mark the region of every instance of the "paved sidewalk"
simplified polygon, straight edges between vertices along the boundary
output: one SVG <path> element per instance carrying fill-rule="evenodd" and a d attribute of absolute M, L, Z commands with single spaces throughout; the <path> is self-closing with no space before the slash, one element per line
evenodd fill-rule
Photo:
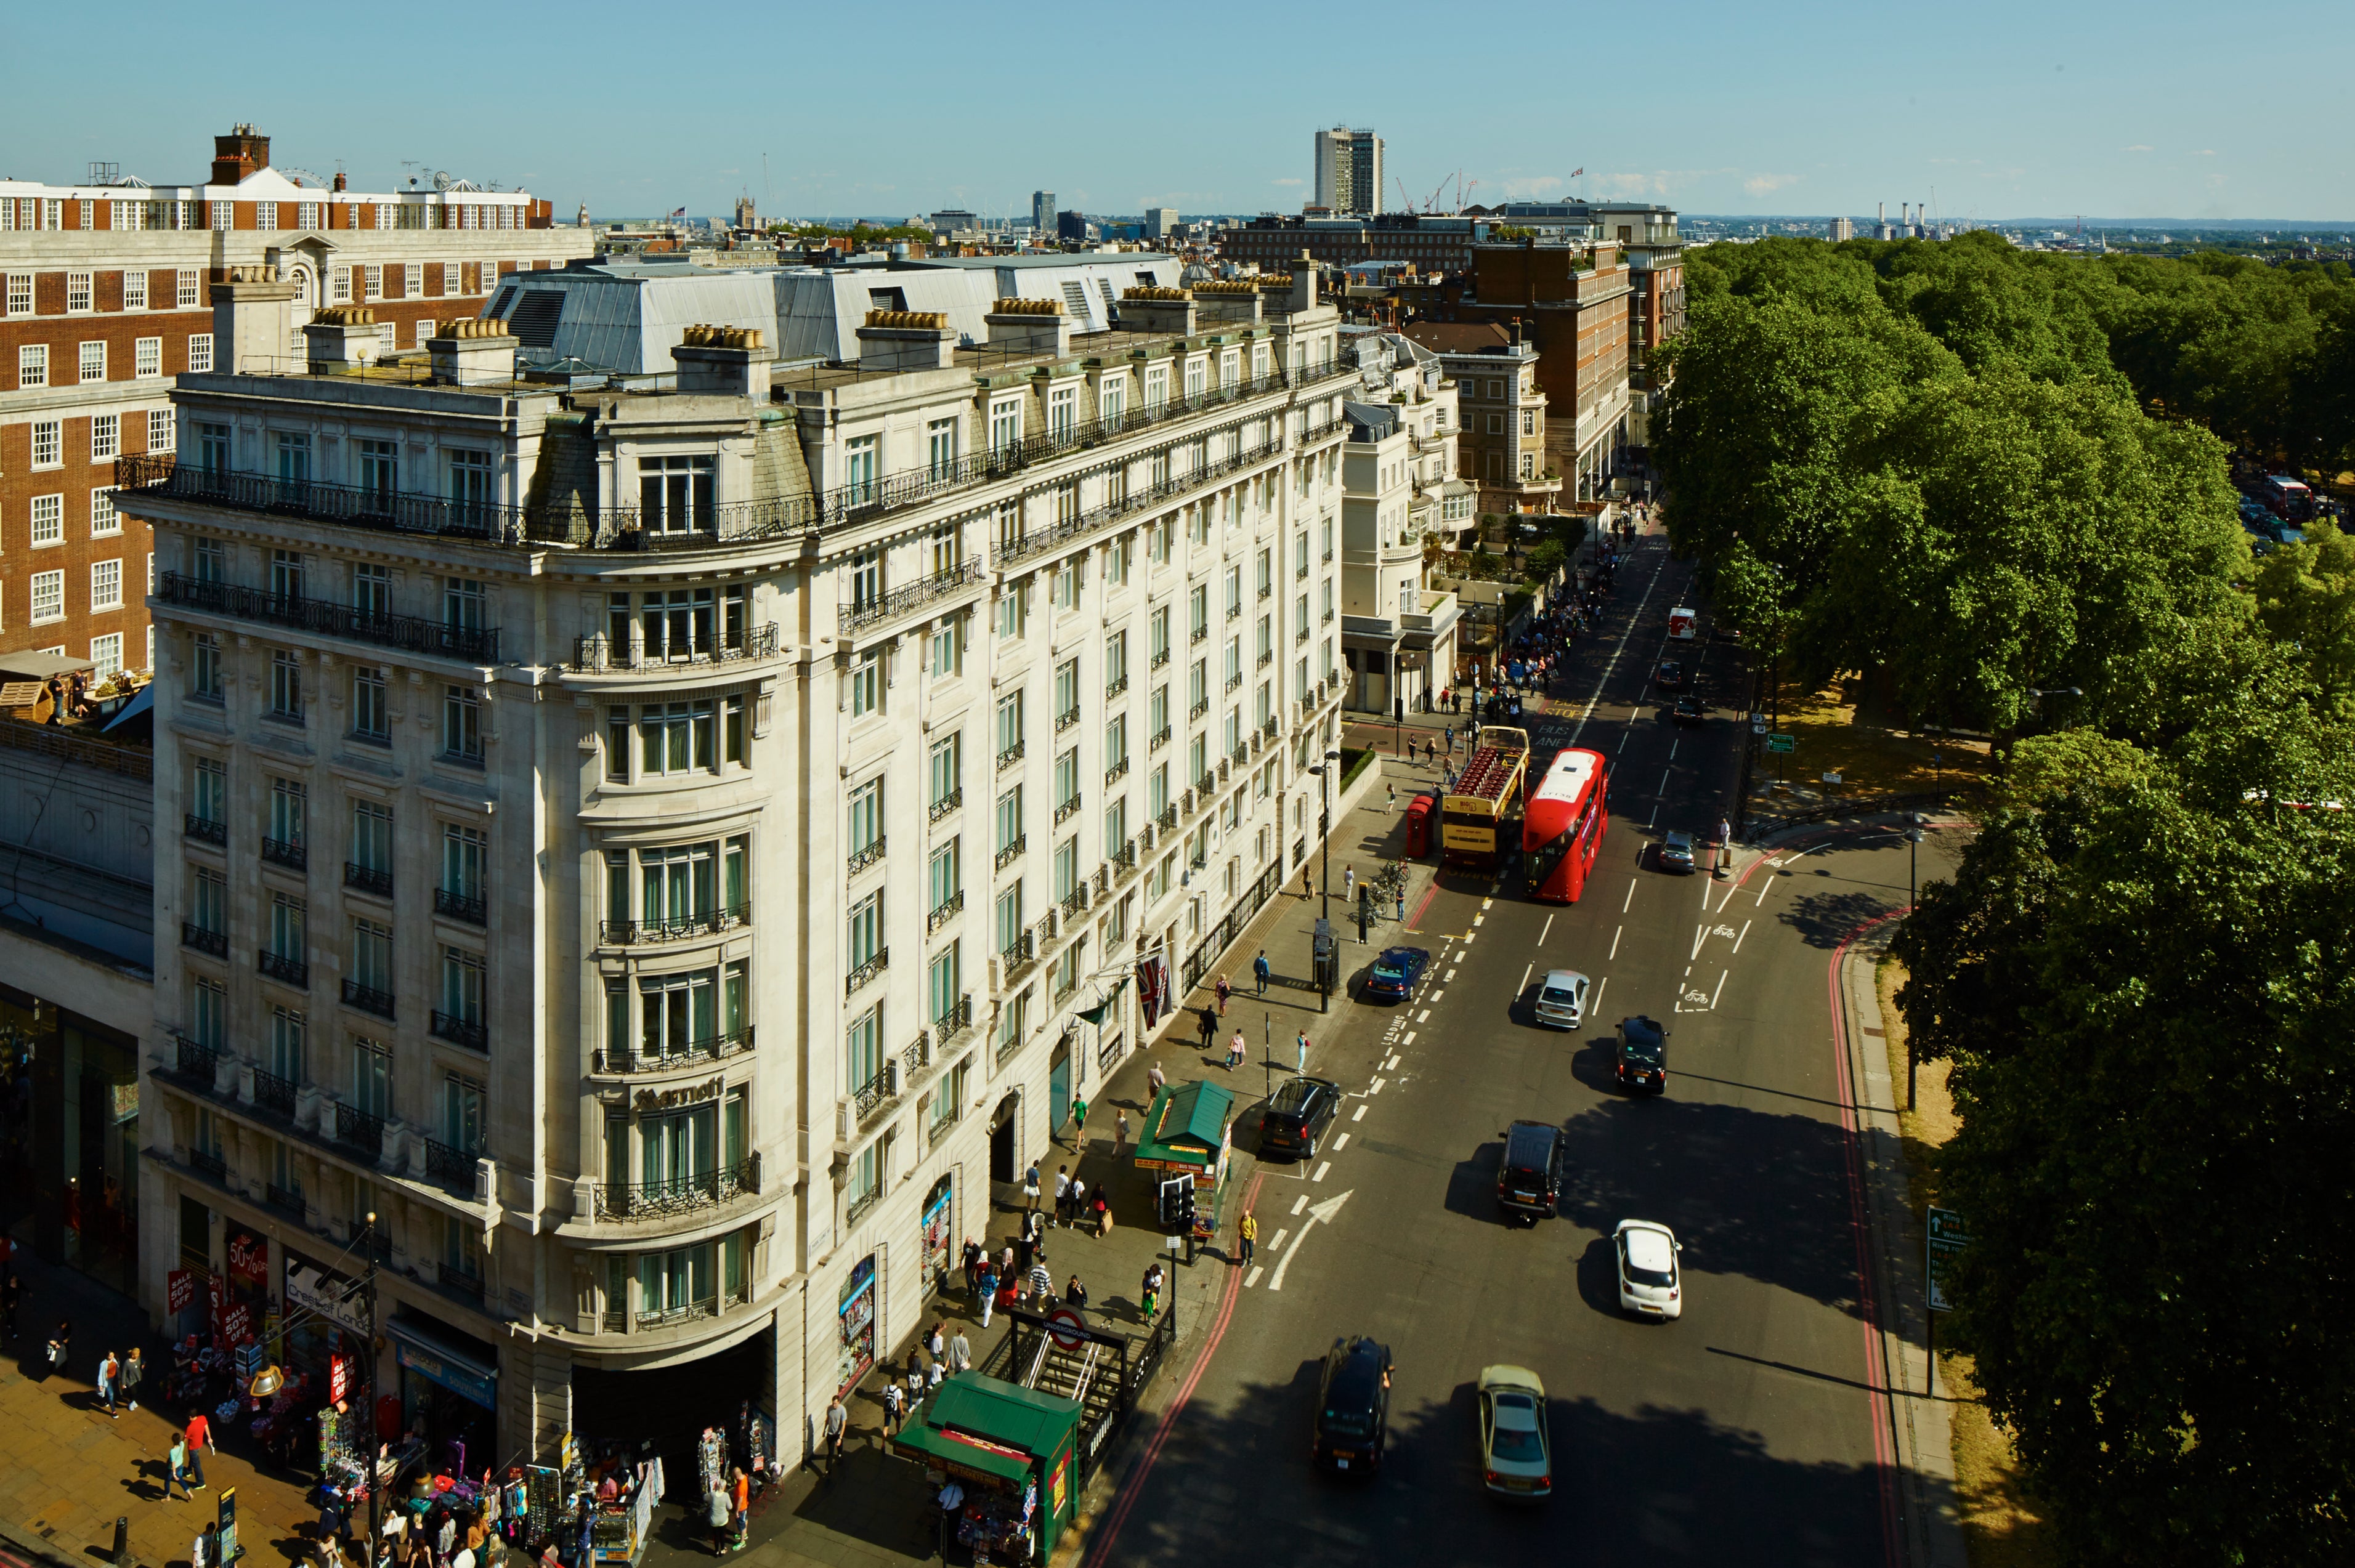
<path fill-rule="evenodd" d="M 66 1267 L 46 1265 L 30 1255 L 28 1225 L 18 1225 L 16 1266 L 26 1291 L 18 1340 L 0 1348 L 0 1430 L 7 1433 L 0 1472 L 0 1517 L 65 1554 L 86 1561 L 111 1553 L 115 1520 L 127 1518 L 131 1552 L 142 1565 L 186 1568 L 195 1535 L 214 1514 L 223 1489 L 237 1488 L 240 1530 L 250 1564 L 289 1563 L 306 1555 L 315 1510 L 304 1501 L 305 1483 L 273 1467 L 259 1468 L 241 1431 L 216 1432 L 221 1451 L 203 1457 L 208 1490 L 165 1500 L 166 1458 L 176 1426 L 189 1412 L 157 1408 L 169 1360 L 167 1342 L 148 1331 L 144 1313 L 126 1298 Z M 123 1352 L 139 1344 L 148 1365 L 140 1408 L 111 1419 L 94 1395 L 95 1371 L 106 1350 Z M 72 1319 L 75 1333 L 66 1372 L 54 1374 L 46 1363 L 45 1344 L 61 1317 Z"/>

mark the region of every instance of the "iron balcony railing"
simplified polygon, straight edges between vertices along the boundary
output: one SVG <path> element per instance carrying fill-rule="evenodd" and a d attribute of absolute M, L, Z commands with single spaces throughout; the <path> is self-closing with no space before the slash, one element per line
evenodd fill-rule
<path fill-rule="evenodd" d="M 371 1156 L 381 1148 L 385 1118 L 367 1113 L 347 1103 L 336 1102 L 334 1136 L 336 1139 L 370 1152 Z"/>
<path fill-rule="evenodd" d="M 432 1180 L 463 1188 L 470 1188 L 475 1176 L 478 1155 L 474 1151 L 451 1145 L 430 1138 L 425 1139 L 427 1177 Z"/>
<path fill-rule="evenodd" d="M 220 1182 L 226 1182 L 227 1168 L 225 1158 L 218 1153 L 191 1146 L 188 1156 L 188 1162 L 191 1168 Z"/>
<path fill-rule="evenodd" d="M 1150 656 L 1150 668 L 1158 669 L 1168 664 L 1172 657 L 1171 650 L 1164 646 Z"/>
<path fill-rule="evenodd" d="M 194 813 L 187 813 L 185 818 L 184 831 L 186 837 L 224 846 L 227 840 L 227 825 L 225 821 L 206 818 Z"/>
<path fill-rule="evenodd" d="M 388 1020 L 395 1019 L 395 1000 L 391 992 L 364 985 L 347 977 L 342 982 L 341 994 L 345 1003 L 357 1009 Z"/>
<path fill-rule="evenodd" d="M 1027 835 L 1018 835 L 996 853 L 994 870 L 1000 871 L 1024 853 L 1027 845 Z"/>
<path fill-rule="evenodd" d="M 1130 683 L 1128 676 L 1123 674 L 1114 678 L 1107 683 L 1105 692 L 1107 700 L 1116 698 L 1127 691 Z"/>
<path fill-rule="evenodd" d="M 636 1183 L 600 1185 L 596 1191 L 595 1214 L 599 1220 L 635 1221 L 677 1215 L 723 1204 L 759 1192 L 758 1156 L 713 1170 Z"/>
<path fill-rule="evenodd" d="M 1059 826 L 1077 813 L 1082 805 L 1081 798 L 1076 795 L 1057 805 L 1053 816 L 1053 824 Z"/>
<path fill-rule="evenodd" d="M 481 665 L 498 662 L 500 629 L 455 626 L 410 616 L 381 614 L 326 600 L 215 581 L 203 581 L 172 570 L 160 575 L 156 597 L 166 603 L 249 621 L 281 626 L 415 652 L 449 657 Z"/>
<path fill-rule="evenodd" d="M 1066 916 L 1076 914 L 1085 909 L 1088 905 L 1089 896 L 1087 888 L 1083 885 L 1074 888 L 1059 901 L 1059 908 Z"/>
<path fill-rule="evenodd" d="M 1209 627 L 1206 624 L 1196 624 L 1189 629 L 1189 646 L 1198 645 L 1207 641 L 1209 635 Z"/>
<path fill-rule="evenodd" d="M 209 1085 L 216 1075 L 218 1053 L 217 1048 L 202 1044 L 186 1034 L 175 1034 L 176 1069 L 182 1074 L 197 1078 Z"/>
<path fill-rule="evenodd" d="M 851 1198 L 846 1208 L 844 1227 L 846 1232 L 857 1224 L 879 1203 L 884 1191 L 879 1183 Z"/>
<path fill-rule="evenodd" d="M 1158 505 L 1185 493 L 1214 482 L 1241 468 L 1274 455 L 1284 450 L 1284 440 L 1278 436 L 1165 481 L 1131 488 L 1121 495 L 1051 525 L 996 540 L 992 555 L 1002 569 L 1092 533 L 1119 519 Z"/>
<path fill-rule="evenodd" d="M 1055 722 L 1055 730 L 1059 735 L 1078 723 L 1082 710 L 1075 705 L 1057 715 Z"/>
<path fill-rule="evenodd" d="M 1105 773 L 1105 786 L 1110 787 L 1128 773 L 1130 765 L 1129 760 L 1124 757 L 1110 765 Z"/>
<path fill-rule="evenodd" d="M 1165 833 L 1174 830 L 1178 821 L 1178 809 L 1174 803 L 1164 808 L 1156 819 L 1156 826 Z"/>
<path fill-rule="evenodd" d="M 433 1010 L 431 1014 L 430 1032 L 436 1037 L 481 1052 L 487 1052 L 487 1033 L 485 1024 L 480 1021 Z"/>
<path fill-rule="evenodd" d="M 932 802 L 930 808 L 930 821 L 937 823 L 961 807 L 963 800 L 963 791 L 961 787 L 950 790 L 941 798 Z"/>
<path fill-rule="evenodd" d="M 869 1078 L 853 1090 L 852 1097 L 858 1118 L 862 1128 L 895 1097 L 890 1091 L 890 1075 L 887 1069 L 879 1067 Z"/>
<path fill-rule="evenodd" d="M 734 1308 L 747 1305 L 751 1298 L 749 1287 L 741 1287 L 736 1290 L 715 1295 L 698 1301 L 666 1307 L 649 1307 L 637 1312 L 633 1320 L 637 1330 L 642 1332 L 666 1329 L 716 1318 Z M 592 1540 L 592 1546 L 601 1544 Z"/>
<path fill-rule="evenodd" d="M 481 897 L 469 895 L 437 887 L 434 892 L 434 906 L 436 914 L 478 927 L 486 926 L 486 901 Z"/>
<path fill-rule="evenodd" d="M 978 555 L 953 567 L 872 598 L 855 599 L 840 608 L 838 618 L 839 631 L 847 635 L 878 625 L 984 582 L 986 576 L 982 558 Z"/>
<path fill-rule="evenodd" d="M 665 920 L 649 921 L 607 920 L 600 922 L 601 941 L 607 946 L 648 945 L 686 939 L 728 931 L 750 923 L 750 902 L 732 906 Z"/>
<path fill-rule="evenodd" d="M 964 1034 L 972 1025 L 973 1000 L 969 992 L 959 997 L 932 1025 L 932 1038 L 943 1048 Z"/>
<path fill-rule="evenodd" d="M 265 836 L 261 842 L 261 859 L 294 870 L 307 870 L 307 856 L 305 847 L 300 842 L 283 841 Z"/>
<path fill-rule="evenodd" d="M 996 771 L 1002 773 L 1021 760 L 1025 754 L 1025 743 L 1018 739 L 996 754 Z"/>
<path fill-rule="evenodd" d="M 592 1071 L 599 1074 L 618 1075 L 654 1073 L 721 1060 L 754 1048 L 754 1030 L 749 1026 L 741 1030 L 650 1050 L 624 1047 L 598 1050 L 593 1058 Z"/>
<path fill-rule="evenodd" d="M 392 874 L 389 870 L 346 861 L 344 867 L 344 885 L 357 890 L 385 897 L 392 896 L 393 887 Z"/>
<path fill-rule="evenodd" d="M 1199 720 L 1209 711 L 1210 704 L 1209 699 L 1206 697 L 1194 703 L 1189 706 L 1188 715 L 1189 722 Z"/>
<path fill-rule="evenodd" d="M 963 912 L 965 905 L 964 894 L 961 889 L 947 895 L 927 915 L 927 936 L 937 931 L 941 927 Z"/>
<path fill-rule="evenodd" d="M 879 948 L 870 957 L 852 969 L 846 980 L 846 995 L 854 995 L 875 979 L 889 966 L 889 947 Z"/>
<path fill-rule="evenodd" d="M 485 1287 L 481 1276 L 445 1261 L 436 1261 L 436 1279 L 442 1287 L 473 1298 L 478 1301 L 483 1298 Z"/>
<path fill-rule="evenodd" d="M 307 1212 L 304 1196 L 297 1191 L 282 1187 L 272 1181 L 265 1184 L 265 1204 L 295 1218 L 303 1218 Z"/>
<path fill-rule="evenodd" d="M 1153 735 L 1148 741 L 1148 753 L 1156 752 L 1169 743 L 1173 735 L 1173 728 L 1166 725 Z"/>
<path fill-rule="evenodd" d="M 296 1096 L 296 1085 L 290 1079 L 257 1067 L 254 1073 L 254 1103 L 259 1107 L 283 1116 L 293 1117 Z"/>
<path fill-rule="evenodd" d="M 847 874 L 854 875 L 881 862 L 885 858 L 887 838 L 879 834 L 873 842 L 850 853 L 847 858 Z"/>
<path fill-rule="evenodd" d="M 1009 980 L 1022 971 L 1033 961 L 1035 955 L 1033 933 L 1026 928 L 1017 938 L 1015 941 L 1004 948 L 998 955 L 1004 978 Z"/>
<path fill-rule="evenodd" d="M 617 641 L 601 633 L 576 637 L 574 658 L 568 668 L 577 673 L 601 673 L 612 671 L 649 671 L 701 666 L 775 656 L 781 645 L 780 630 L 774 622 L 722 631 L 716 644 L 697 646 L 690 641 L 650 642 L 642 638 Z"/>
<path fill-rule="evenodd" d="M 226 932 L 209 929 L 191 922 L 183 922 L 183 945 L 218 959 L 226 959 L 228 955 L 228 937 Z"/>
<path fill-rule="evenodd" d="M 258 969 L 261 974 L 299 989 L 307 989 L 307 964 L 303 960 L 288 957 L 265 949 L 258 951 Z"/>

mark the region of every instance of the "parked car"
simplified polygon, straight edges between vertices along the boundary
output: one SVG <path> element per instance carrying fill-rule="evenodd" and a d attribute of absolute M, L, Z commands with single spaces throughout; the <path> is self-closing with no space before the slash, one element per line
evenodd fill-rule
<path fill-rule="evenodd" d="M 1639 1015 L 1621 1019 L 1614 1051 L 1614 1078 L 1621 1088 L 1660 1093 L 1665 1092 L 1665 1028 L 1648 1016 Z"/>
<path fill-rule="evenodd" d="M 1297 1075 L 1280 1086 L 1263 1112 L 1260 1145 L 1262 1155 L 1289 1153 L 1306 1160 L 1315 1156 L 1323 1135 L 1338 1113 L 1341 1097 L 1337 1086 L 1328 1080 Z"/>
<path fill-rule="evenodd" d="M 1695 842 L 1691 833 L 1677 831 L 1670 831 L 1665 833 L 1656 852 L 1658 864 L 1662 870 L 1689 874 L 1695 872 Z"/>
<path fill-rule="evenodd" d="M 1508 1218 L 1525 1217 L 1531 1223 L 1556 1214 L 1563 1171 L 1565 1142 L 1561 1128 L 1550 1123 L 1523 1119 L 1508 1127 L 1497 1179 L 1497 1202 Z"/>
<path fill-rule="evenodd" d="M 1478 1421 L 1484 1485 L 1492 1494 L 1531 1500 L 1550 1496 L 1551 1485 L 1547 1398 L 1542 1382 L 1535 1372 L 1518 1366 L 1499 1364 L 1484 1368 L 1478 1381 Z"/>
<path fill-rule="evenodd" d="M 1658 664 L 1656 676 L 1657 683 L 1663 690 L 1675 691 L 1684 690 L 1689 683 L 1685 665 L 1678 660 L 1664 660 Z"/>
<path fill-rule="evenodd" d="M 1337 1337 L 1323 1363 L 1312 1443 L 1312 1461 L 1339 1471 L 1380 1469 L 1386 1444 L 1388 1395 L 1393 1365 L 1389 1347 L 1364 1336 Z"/>
<path fill-rule="evenodd" d="M 1372 963 L 1362 991 L 1367 999 L 1402 1001 L 1410 1001 L 1431 959 L 1428 949 L 1408 947 L 1394 947 L 1385 949 Z"/>
<path fill-rule="evenodd" d="M 1671 719 L 1674 724 L 1684 726 L 1699 726 L 1706 722 L 1710 711 L 1709 705 L 1699 697 L 1689 695 L 1678 698 L 1671 711 Z"/>
<path fill-rule="evenodd" d="M 1541 1025 L 1575 1031 L 1581 1027 L 1590 987 L 1589 977 L 1579 971 L 1569 969 L 1549 970 L 1540 984 L 1534 1008 L 1536 1021 Z"/>
<path fill-rule="evenodd" d="M 1664 1320 L 1676 1319 L 1681 1313 L 1680 1245 L 1668 1226 L 1654 1222 L 1631 1219 L 1620 1222 L 1614 1232 L 1620 1307 L 1625 1311 Z"/>

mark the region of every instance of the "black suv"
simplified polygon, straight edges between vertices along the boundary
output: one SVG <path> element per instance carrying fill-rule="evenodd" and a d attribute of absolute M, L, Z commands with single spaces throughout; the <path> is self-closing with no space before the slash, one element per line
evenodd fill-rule
<path fill-rule="evenodd" d="M 1552 1124 L 1532 1121 L 1516 1121 L 1507 1131 L 1505 1148 L 1497 1179 L 1497 1198 L 1499 1208 L 1509 1216 L 1526 1216 L 1531 1222 L 1556 1214 L 1562 1176 L 1564 1140 L 1561 1129 Z"/>
<path fill-rule="evenodd" d="M 1336 1083 L 1314 1077 L 1293 1077 L 1278 1089 L 1263 1114 L 1260 1155 L 1289 1153 L 1303 1159 L 1314 1158 L 1322 1137 L 1337 1114 L 1342 1097 Z"/>
<path fill-rule="evenodd" d="M 1614 1053 L 1615 1079 L 1622 1088 L 1664 1094 L 1666 1086 L 1665 1044 L 1668 1032 L 1656 1021 L 1643 1014 L 1621 1020 Z"/>
<path fill-rule="evenodd" d="M 1393 1365 L 1388 1347 L 1362 1335 L 1337 1338 L 1324 1361 L 1312 1444 L 1312 1461 L 1342 1471 L 1380 1469 L 1386 1443 L 1388 1392 Z"/>

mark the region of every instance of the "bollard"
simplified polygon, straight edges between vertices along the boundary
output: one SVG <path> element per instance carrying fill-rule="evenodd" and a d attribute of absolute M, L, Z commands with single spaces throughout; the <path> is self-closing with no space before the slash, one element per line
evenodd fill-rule
<path fill-rule="evenodd" d="M 115 1568 L 132 1568 L 133 1561 L 127 1540 L 127 1516 L 118 1516 L 114 1525 L 112 1548 L 111 1559 Z"/>

